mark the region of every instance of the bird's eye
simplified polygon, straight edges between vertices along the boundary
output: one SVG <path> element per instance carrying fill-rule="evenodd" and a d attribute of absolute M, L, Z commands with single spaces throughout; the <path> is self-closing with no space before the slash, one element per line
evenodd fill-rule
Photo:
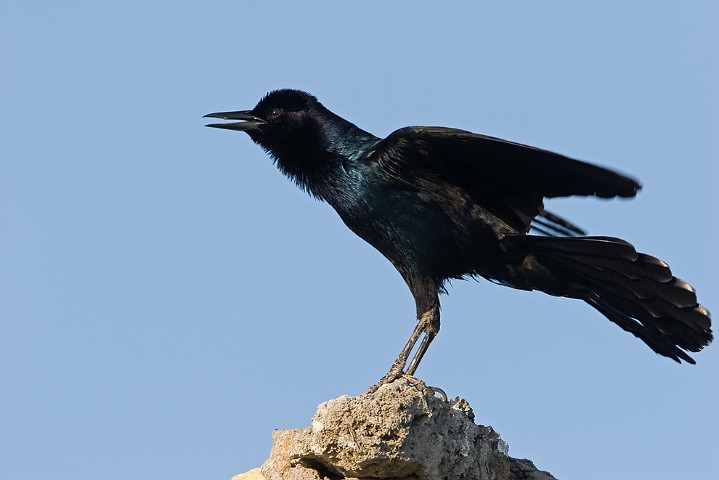
<path fill-rule="evenodd" d="M 268 120 L 271 121 L 277 120 L 279 118 L 284 114 L 284 110 L 282 108 L 276 107 L 277 108 L 273 108 L 268 112 L 267 117 Z"/>

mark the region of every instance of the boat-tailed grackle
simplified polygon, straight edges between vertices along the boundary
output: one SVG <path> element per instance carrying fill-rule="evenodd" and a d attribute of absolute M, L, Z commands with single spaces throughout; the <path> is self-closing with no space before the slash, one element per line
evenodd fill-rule
<path fill-rule="evenodd" d="M 382 140 L 326 109 L 314 96 L 297 90 L 284 89 L 270 92 L 252 110 L 214 113 L 205 116 L 236 121 L 207 126 L 245 132 L 271 156 L 281 172 L 310 194 L 330 204 L 351 230 L 381 252 L 399 271 L 415 298 L 418 324 L 383 382 L 390 381 L 403 373 L 413 374 L 440 327 L 440 295 L 448 278 L 481 277 L 501 285 L 583 300 L 624 330 L 639 338 L 657 353 L 675 360 L 696 363 L 686 352 L 697 352 L 712 341 L 710 313 L 698 303 L 693 287 L 674 276 L 666 262 L 637 251 L 629 242 L 612 237 L 587 236 L 575 225 L 544 210 L 543 199 L 563 196 L 634 197 L 641 187 L 636 180 L 615 172 L 541 149 L 452 128 L 434 127 L 403 127 Z M 410 363 L 410 354 L 423 334 L 422 341 Z M 546 235 L 527 235 L 531 227 Z"/>

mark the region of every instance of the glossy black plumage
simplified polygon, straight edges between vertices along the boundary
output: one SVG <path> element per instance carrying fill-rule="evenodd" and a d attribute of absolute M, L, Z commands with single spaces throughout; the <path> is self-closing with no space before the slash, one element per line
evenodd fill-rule
<path fill-rule="evenodd" d="M 641 187 L 637 181 L 612 171 L 536 148 L 461 130 L 439 127 L 405 127 L 381 139 L 361 129 L 326 109 L 314 96 L 295 90 L 281 90 L 269 93 L 250 111 L 215 113 L 206 116 L 240 121 L 208 125 L 213 127 L 243 131 L 272 156 L 280 170 L 308 193 L 329 203 L 350 229 L 380 251 L 400 272 L 416 300 L 418 325 L 385 379 L 390 380 L 405 371 L 412 375 L 439 328 L 439 296 L 447 279 L 480 276 L 502 285 L 583 300 L 622 328 L 644 341 L 655 352 L 678 361 L 694 362 L 685 351 L 697 352 L 712 341 L 710 313 L 698 303 L 692 286 L 674 277 L 666 263 L 637 251 L 627 241 L 606 237 L 585 237 L 582 229 L 543 209 L 543 199 L 562 196 L 633 197 Z M 406 365 L 413 347 L 425 335 L 410 365 Z M 550 236 L 527 235 L 531 227 Z"/>

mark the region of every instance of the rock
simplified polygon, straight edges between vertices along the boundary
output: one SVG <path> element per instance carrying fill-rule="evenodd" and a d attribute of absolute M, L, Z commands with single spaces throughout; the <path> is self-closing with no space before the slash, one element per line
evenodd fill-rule
<path fill-rule="evenodd" d="M 345 479 L 464 480 L 554 480 L 550 473 L 539 471 L 530 461 L 511 458 L 507 454 L 508 446 L 492 428 L 474 424 L 474 413 L 465 400 L 458 398 L 450 402 L 436 396 L 437 390 L 429 388 L 416 378 L 406 376 L 357 397 L 343 396 L 320 404 L 309 428 L 274 432 L 271 455 L 261 468 L 264 480 L 334 480 Z"/>
<path fill-rule="evenodd" d="M 233 476 L 231 480 L 264 480 L 264 479 L 259 468 L 255 468 L 243 474 Z"/>

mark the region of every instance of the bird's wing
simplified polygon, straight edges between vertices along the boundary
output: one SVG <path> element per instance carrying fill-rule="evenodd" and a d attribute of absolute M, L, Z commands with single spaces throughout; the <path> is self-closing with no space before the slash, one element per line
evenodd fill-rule
<path fill-rule="evenodd" d="M 612 171 L 548 151 L 488 136 L 461 130 L 441 127 L 408 127 L 397 130 L 379 142 L 364 160 L 380 165 L 390 176 L 412 185 L 415 178 L 436 178 L 460 187 L 479 203 L 487 208 L 518 230 L 527 231 L 533 219 L 543 211 L 542 198 L 578 195 L 591 195 L 603 198 L 633 197 L 641 187 L 637 181 Z"/>
<path fill-rule="evenodd" d="M 546 210 L 543 210 L 532 220 L 531 227 L 538 232 L 548 236 L 563 237 L 568 236 L 573 237 L 586 235 L 587 233 L 584 229 L 557 215 Z"/>

